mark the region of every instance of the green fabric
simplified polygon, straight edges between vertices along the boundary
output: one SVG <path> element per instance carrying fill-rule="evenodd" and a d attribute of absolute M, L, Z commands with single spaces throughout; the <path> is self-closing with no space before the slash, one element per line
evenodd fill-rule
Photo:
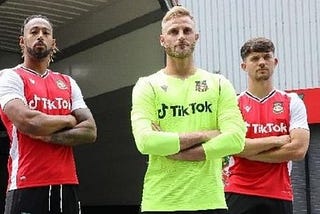
<path fill-rule="evenodd" d="M 133 134 L 137 148 L 142 154 L 149 155 L 148 166 L 144 181 L 142 202 L 141 207 L 143 211 L 203 210 L 209 209 L 226 208 L 221 173 L 222 157 L 239 152 L 244 148 L 245 125 L 237 105 L 236 94 L 230 82 L 221 75 L 211 73 L 198 69 L 195 74 L 184 80 L 165 75 L 162 70 L 147 77 L 143 77 L 139 79 L 133 89 L 132 96 L 132 106 L 131 117 Z M 181 161 L 169 159 L 167 155 L 175 154 L 180 150 L 178 133 L 220 129 L 223 134 L 203 144 L 207 161 Z M 152 131 L 151 122 L 159 124 L 162 131 Z"/>

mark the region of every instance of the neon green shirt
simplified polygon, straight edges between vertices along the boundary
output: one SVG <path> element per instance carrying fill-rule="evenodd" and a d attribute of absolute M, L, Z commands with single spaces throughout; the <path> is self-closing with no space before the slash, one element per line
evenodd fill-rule
<path fill-rule="evenodd" d="M 144 181 L 141 207 L 142 211 L 156 211 L 201 210 L 226 208 L 223 186 L 221 175 L 222 157 L 242 151 L 245 137 L 245 125 L 237 105 L 237 100 L 235 90 L 229 81 L 221 75 L 211 73 L 197 68 L 195 74 L 184 80 L 167 75 L 161 70 L 147 77 L 141 77 L 133 88 L 132 97 L 132 107 L 131 116 L 132 128 L 137 148 L 142 154 L 150 155 Z M 203 161 L 185 161 L 169 159 L 166 156 L 179 152 L 180 147 L 178 133 L 208 130 L 216 130 L 220 130 L 220 135 L 202 144 L 207 159 Z M 151 125 L 152 121 L 160 125 L 162 131 L 153 131 Z"/>

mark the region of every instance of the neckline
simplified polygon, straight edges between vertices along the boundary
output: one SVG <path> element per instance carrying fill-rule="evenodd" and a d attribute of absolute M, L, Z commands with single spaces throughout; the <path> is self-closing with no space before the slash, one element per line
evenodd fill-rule
<path fill-rule="evenodd" d="M 28 71 L 40 77 L 42 77 L 46 76 L 49 70 L 47 68 L 46 71 L 42 74 L 40 74 L 32 69 L 29 68 L 23 65 L 20 66 L 20 67 L 27 71 Z"/>
<path fill-rule="evenodd" d="M 263 102 L 273 95 L 276 91 L 276 89 L 273 89 L 270 93 L 265 96 L 261 98 L 254 95 L 250 92 L 247 90 L 245 92 L 246 94 L 259 102 Z"/>
<path fill-rule="evenodd" d="M 197 71 L 199 69 L 195 69 L 195 72 L 184 78 L 177 75 L 167 74 L 165 71 L 165 69 L 161 69 L 161 71 L 162 75 L 175 79 L 182 80 L 182 81 L 193 78 L 195 75 L 196 77 Z"/>

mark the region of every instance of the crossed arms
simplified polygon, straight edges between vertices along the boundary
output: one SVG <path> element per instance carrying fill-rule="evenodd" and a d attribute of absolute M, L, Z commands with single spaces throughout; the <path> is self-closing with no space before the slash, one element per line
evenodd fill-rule
<path fill-rule="evenodd" d="M 3 110 L 7 116 L 13 123 L 19 131 L 33 138 L 42 140 L 49 143 L 71 146 L 87 143 L 91 143 L 95 142 L 97 135 L 97 128 L 93 116 L 88 108 L 78 109 L 74 111 L 69 115 L 49 115 L 36 110 L 31 110 L 25 105 L 21 99 L 13 99 L 6 104 Z"/>
<path fill-rule="evenodd" d="M 258 161 L 270 163 L 278 163 L 291 160 L 296 161 L 302 160 L 304 158 L 308 148 L 310 135 L 309 130 L 301 128 L 296 128 L 291 130 L 289 135 L 276 136 L 252 139 L 246 138 L 246 142 L 244 150 L 235 156 L 244 158 L 255 161 Z"/>

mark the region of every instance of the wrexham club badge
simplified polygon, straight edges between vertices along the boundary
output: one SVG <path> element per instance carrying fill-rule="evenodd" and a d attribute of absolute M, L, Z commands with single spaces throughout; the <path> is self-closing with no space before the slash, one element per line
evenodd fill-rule
<path fill-rule="evenodd" d="M 274 102 L 273 105 L 273 113 L 278 114 L 283 113 L 284 109 L 283 104 L 283 102 Z"/>

